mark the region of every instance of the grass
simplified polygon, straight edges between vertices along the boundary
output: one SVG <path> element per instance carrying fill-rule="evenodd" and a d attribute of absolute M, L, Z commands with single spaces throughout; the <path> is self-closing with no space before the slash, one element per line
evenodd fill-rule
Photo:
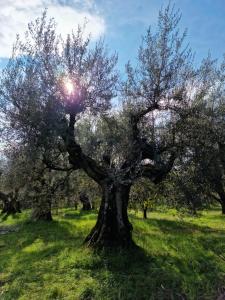
<path fill-rule="evenodd" d="M 155 212 L 150 213 L 148 220 L 142 220 L 141 215 L 131 212 L 130 217 L 134 227 L 133 238 L 140 247 L 136 252 L 126 252 L 96 253 L 82 246 L 82 242 L 96 221 L 96 212 L 86 213 L 70 210 L 64 210 L 54 217 L 54 221 L 49 223 L 42 222 L 36 223 L 28 222 L 28 212 L 11 217 L 0 216 L 0 228 L 10 226 L 19 230 L 0 235 L 0 300 L 7 300 L 21 299 L 26 300 L 62 299 L 81 300 L 121 299 L 125 300 L 164 299 L 189 299 L 208 300 L 216 299 L 225 282 L 225 217 L 221 216 L 219 210 L 204 211 L 200 217 L 180 217 L 175 211 Z"/>

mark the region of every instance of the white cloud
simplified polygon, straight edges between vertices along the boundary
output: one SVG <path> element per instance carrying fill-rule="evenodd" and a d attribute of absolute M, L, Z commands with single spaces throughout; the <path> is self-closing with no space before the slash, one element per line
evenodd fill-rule
<path fill-rule="evenodd" d="M 28 23 L 41 15 L 45 8 L 48 8 L 48 17 L 54 17 L 58 25 L 57 28 L 59 33 L 61 33 L 63 37 L 73 29 L 76 29 L 77 25 L 83 23 L 86 18 L 88 22 L 86 28 L 87 32 L 91 33 L 93 38 L 97 38 L 105 33 L 105 22 L 103 17 L 98 13 L 93 0 L 7 0 L 9 1 L 0 0 L 0 43 L 0 57 L 8 57 L 11 55 L 12 45 L 15 40 L 16 34 L 18 33 L 22 35 L 27 28 Z"/>

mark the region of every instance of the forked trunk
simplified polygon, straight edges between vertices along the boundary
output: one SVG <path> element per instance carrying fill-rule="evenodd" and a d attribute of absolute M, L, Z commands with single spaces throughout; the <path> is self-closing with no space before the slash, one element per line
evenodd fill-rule
<path fill-rule="evenodd" d="M 98 248 L 111 247 L 121 247 L 126 248 L 134 245 L 132 238 L 132 226 L 128 219 L 127 210 L 128 203 L 129 197 L 130 186 L 110 184 L 104 184 L 102 187 L 103 196 L 102 194 L 102 200 L 98 216 L 97 222 L 95 226 L 87 237 L 85 243 L 89 246 Z"/>

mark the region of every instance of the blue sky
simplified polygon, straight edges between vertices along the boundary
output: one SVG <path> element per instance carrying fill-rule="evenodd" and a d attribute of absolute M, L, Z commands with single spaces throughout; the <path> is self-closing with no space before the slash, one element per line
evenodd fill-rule
<path fill-rule="evenodd" d="M 107 38 L 111 47 L 118 49 L 121 58 L 121 62 L 125 62 L 128 57 L 132 58 L 136 57 L 137 47 L 141 41 L 141 37 L 149 25 L 156 24 L 158 12 L 162 5 L 166 5 L 169 1 L 151 0 L 134 1 L 136 0 L 122 1 L 117 0 L 111 1 L 105 1 L 111 3 L 110 5 L 102 4 L 104 1 L 99 0 L 99 5 L 103 5 L 105 9 L 104 13 L 106 17 L 108 27 Z M 196 54 L 196 62 L 198 62 L 207 55 L 209 50 L 210 50 L 213 56 L 220 59 L 225 51 L 225 0 L 180 0 L 172 2 L 182 11 L 181 29 L 188 28 L 188 33 L 187 40 L 190 44 Z"/>
<path fill-rule="evenodd" d="M 0 16 L 0 23 L 2 30 L 0 33 L 0 40 L 2 47 L 0 47 L 1 64 L 3 65 L 9 55 L 12 42 L 15 38 L 16 32 L 23 33 L 27 22 L 39 16 L 45 7 L 49 7 L 49 15 L 53 16 L 59 24 L 60 30 L 62 34 L 75 27 L 77 23 L 81 23 L 85 16 L 89 21 L 88 31 L 92 31 L 93 38 L 96 39 L 103 34 L 110 49 L 117 51 L 119 55 L 119 66 L 121 70 L 128 59 L 134 60 L 137 55 L 137 49 L 141 41 L 141 36 L 145 33 L 148 26 L 156 24 L 158 12 L 162 5 L 166 5 L 169 1 L 158 0 L 84 0 L 0 0 L 1 7 Z M 206 56 L 209 50 L 214 58 L 221 58 L 225 50 L 225 0 L 177 0 L 171 2 L 175 4 L 176 8 L 180 9 L 182 13 L 181 28 L 188 28 L 188 33 L 187 40 L 196 54 L 196 63 L 200 62 L 202 58 Z"/>

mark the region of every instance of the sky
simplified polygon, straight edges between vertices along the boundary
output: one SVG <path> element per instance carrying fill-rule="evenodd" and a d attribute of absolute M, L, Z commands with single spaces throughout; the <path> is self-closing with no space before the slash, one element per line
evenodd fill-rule
<path fill-rule="evenodd" d="M 135 61 L 137 54 L 137 50 L 141 42 L 141 37 L 145 34 L 148 27 L 156 24 L 159 9 L 167 4 L 168 0 L 83 0 L 0 0 L 0 68 L 4 66 L 10 56 L 13 43 L 17 33 L 22 35 L 27 27 L 27 23 L 41 15 L 45 8 L 48 8 L 48 15 L 55 18 L 58 25 L 58 32 L 64 36 L 79 24 L 83 23 L 85 19 L 88 21 L 86 30 L 90 32 L 94 41 L 103 36 L 107 45 L 110 50 L 118 52 L 119 58 L 119 69 L 123 70 L 125 65 L 128 60 Z M 182 18 L 180 26 L 183 29 L 187 28 L 188 32 L 187 41 L 191 46 L 196 55 L 196 64 L 198 64 L 210 51 L 213 57 L 221 59 L 225 49 L 225 0 L 175 0 L 171 1 L 176 8 L 181 10 L 182 14 Z"/>

